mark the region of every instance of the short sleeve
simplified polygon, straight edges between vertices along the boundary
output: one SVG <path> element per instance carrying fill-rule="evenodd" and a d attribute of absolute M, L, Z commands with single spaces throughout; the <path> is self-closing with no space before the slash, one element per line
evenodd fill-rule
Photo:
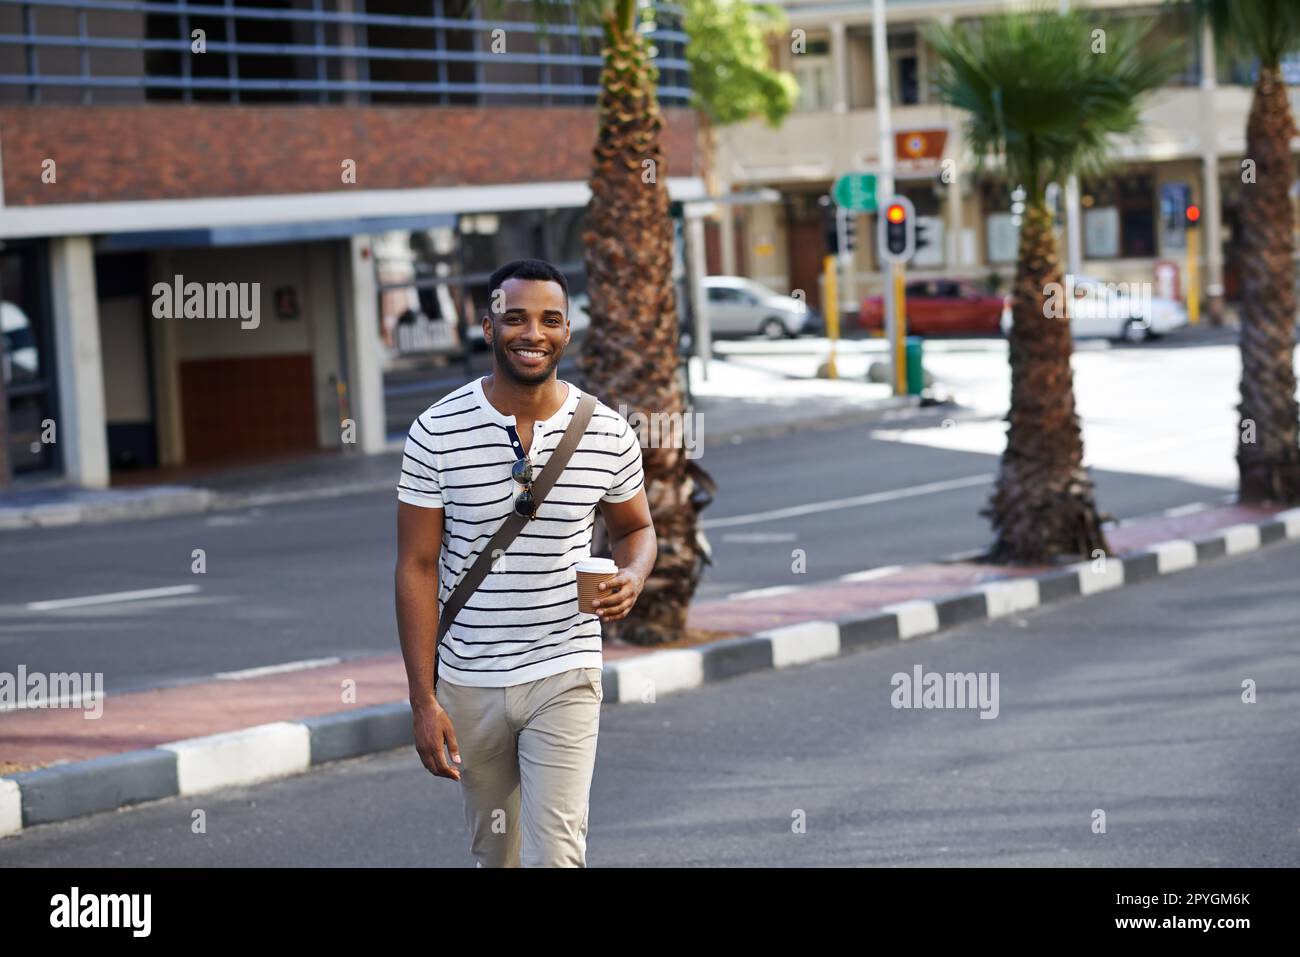
<path fill-rule="evenodd" d="M 616 503 L 629 500 L 642 488 L 644 481 L 641 449 L 637 434 L 626 421 L 620 417 L 621 431 L 618 440 L 618 454 L 615 460 L 615 474 L 611 476 L 609 487 L 601 501 L 609 503 Z"/>
<path fill-rule="evenodd" d="M 411 425 L 405 445 L 399 480 L 397 487 L 399 500 L 413 505 L 430 508 L 444 508 L 436 453 L 432 450 L 432 435 L 418 416 Z"/>

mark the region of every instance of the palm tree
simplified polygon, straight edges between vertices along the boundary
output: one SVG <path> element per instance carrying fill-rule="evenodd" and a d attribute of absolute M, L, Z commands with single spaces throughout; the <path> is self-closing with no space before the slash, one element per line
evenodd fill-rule
<path fill-rule="evenodd" d="M 1300 46 L 1300 4 L 1293 0 L 1199 0 L 1200 13 L 1208 16 L 1218 44 L 1228 53 L 1258 60 L 1258 73 L 1246 130 L 1246 157 L 1255 162 L 1255 179 L 1241 190 L 1242 297 L 1240 343 L 1242 366 L 1238 459 L 1240 500 L 1249 503 L 1300 504 L 1300 409 L 1297 405 L 1293 356 L 1296 322 L 1296 303 L 1292 205 L 1288 192 L 1297 172 L 1289 143 L 1297 133 L 1280 67 L 1281 57 Z"/>
<path fill-rule="evenodd" d="M 584 386 L 612 408 L 622 407 L 626 414 L 688 415 L 678 371 L 679 326 L 673 277 L 674 231 L 667 188 L 668 170 L 660 140 L 664 119 L 656 95 L 657 72 L 649 38 L 640 28 L 639 0 L 535 0 L 531 9 L 545 39 L 548 23 L 563 22 L 572 15 L 582 27 L 598 24 L 604 37 L 589 201 L 583 235 L 590 323 L 578 362 Z M 623 622 L 606 624 L 607 634 L 638 644 L 658 644 L 680 639 L 686 630 L 687 612 L 707 557 L 698 535 L 698 513 L 711 500 L 712 478 L 680 447 L 642 447 L 645 485 L 658 542 L 658 560 L 632 613 Z M 495 13 L 507 5 L 500 0 L 486 0 Z"/>
<path fill-rule="evenodd" d="M 1045 194 L 1048 183 L 1102 170 L 1113 136 L 1133 132 L 1139 124 L 1138 101 L 1173 73 L 1175 49 L 1149 54 L 1138 45 L 1152 24 L 1132 21 L 1105 28 L 1102 52 L 1096 52 L 1097 15 L 1040 10 L 989 17 L 973 29 L 958 25 L 931 29 L 928 36 L 939 57 L 938 89 L 941 100 L 968 113 L 964 132 L 979 167 L 994 156 L 1008 182 L 1026 190 L 1012 300 L 1013 323 L 1010 337 L 1011 395 L 1007 444 L 1000 463 L 995 491 L 983 514 L 991 519 L 996 538 L 989 557 L 998 562 L 1043 563 L 1066 556 L 1088 556 L 1109 551 L 1089 474 L 1083 466 L 1083 441 L 1073 393 L 1070 322 L 1047 303 L 1065 284 Z"/>

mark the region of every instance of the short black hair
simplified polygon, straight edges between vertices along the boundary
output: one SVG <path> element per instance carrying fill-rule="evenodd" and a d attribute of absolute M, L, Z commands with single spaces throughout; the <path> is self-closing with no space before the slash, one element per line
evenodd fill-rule
<path fill-rule="evenodd" d="M 489 313 L 495 292 L 509 278 L 530 280 L 553 281 L 559 284 L 563 291 L 567 311 L 569 304 L 569 292 L 567 282 L 562 272 L 546 260 L 534 259 L 520 259 L 509 262 L 499 268 L 490 276 L 488 293 L 489 299 Z"/>

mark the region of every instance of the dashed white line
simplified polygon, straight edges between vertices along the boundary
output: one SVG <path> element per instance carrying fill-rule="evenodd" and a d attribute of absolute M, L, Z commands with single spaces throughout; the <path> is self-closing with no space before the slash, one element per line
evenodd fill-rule
<path fill-rule="evenodd" d="M 134 601 L 194 594 L 200 591 L 200 586 L 194 584 L 186 585 L 111 593 L 52 600 L 28 602 L 25 607 L 31 611 L 44 611 Z"/>

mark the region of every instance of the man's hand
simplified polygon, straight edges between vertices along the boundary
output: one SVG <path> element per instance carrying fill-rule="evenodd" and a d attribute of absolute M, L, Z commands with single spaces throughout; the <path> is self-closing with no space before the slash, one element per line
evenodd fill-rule
<path fill-rule="evenodd" d="M 617 621 L 625 618 L 634 605 L 643 587 L 643 579 L 630 568 L 621 568 L 613 578 L 600 583 L 598 587 L 602 594 L 592 602 L 597 616 L 601 621 Z"/>
<path fill-rule="evenodd" d="M 424 766 L 434 775 L 460 781 L 460 771 L 450 765 L 444 752 L 444 748 L 450 751 L 452 762 L 461 763 L 457 741 L 451 720 L 446 711 L 435 703 L 414 709 L 414 735 L 417 752 Z"/>

